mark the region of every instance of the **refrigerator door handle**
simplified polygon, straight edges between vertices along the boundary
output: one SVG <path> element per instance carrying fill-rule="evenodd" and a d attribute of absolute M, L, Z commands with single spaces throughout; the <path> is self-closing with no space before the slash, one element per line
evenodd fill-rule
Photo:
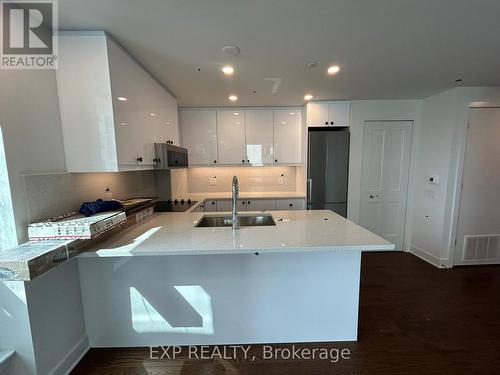
<path fill-rule="evenodd" d="M 312 187 L 312 179 L 308 179 L 307 182 L 307 209 L 310 210 L 311 208 L 311 203 Z"/>

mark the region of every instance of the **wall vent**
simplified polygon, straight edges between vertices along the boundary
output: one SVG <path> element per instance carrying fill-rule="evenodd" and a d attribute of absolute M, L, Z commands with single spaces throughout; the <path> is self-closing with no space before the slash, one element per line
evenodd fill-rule
<path fill-rule="evenodd" d="M 464 236 L 463 261 L 488 260 L 497 260 L 499 257 L 500 234 L 495 235 L 470 235 Z"/>

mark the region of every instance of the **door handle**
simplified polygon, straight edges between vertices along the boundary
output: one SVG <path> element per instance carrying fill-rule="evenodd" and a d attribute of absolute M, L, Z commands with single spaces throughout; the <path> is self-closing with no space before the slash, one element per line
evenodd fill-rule
<path fill-rule="evenodd" d="M 312 190 L 312 179 L 308 179 L 307 182 L 307 200 L 309 201 L 311 200 Z"/>

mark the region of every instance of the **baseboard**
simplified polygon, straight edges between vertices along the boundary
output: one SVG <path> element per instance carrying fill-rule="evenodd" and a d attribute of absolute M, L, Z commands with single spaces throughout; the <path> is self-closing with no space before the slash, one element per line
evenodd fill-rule
<path fill-rule="evenodd" d="M 87 336 L 85 334 L 78 343 L 73 346 L 68 353 L 53 369 L 50 373 L 52 375 L 65 375 L 69 374 L 72 370 L 79 362 L 88 351 L 90 348 Z"/>
<path fill-rule="evenodd" d="M 438 268 L 447 268 L 445 264 L 446 264 L 446 259 L 442 259 L 430 254 L 426 251 L 417 247 L 413 246 L 410 245 L 408 249 L 410 251 L 409 252 L 425 261 Z"/>

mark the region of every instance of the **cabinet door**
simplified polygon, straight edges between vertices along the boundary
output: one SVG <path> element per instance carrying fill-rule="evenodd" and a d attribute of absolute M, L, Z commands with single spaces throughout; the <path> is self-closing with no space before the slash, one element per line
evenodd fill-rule
<path fill-rule="evenodd" d="M 350 122 L 350 102 L 332 102 L 329 106 L 329 125 L 332 126 L 343 126 L 341 127 L 349 126 Z"/>
<path fill-rule="evenodd" d="M 247 211 L 269 211 L 276 210 L 276 200 L 270 199 L 253 199 L 251 200 L 247 200 L 247 202 L 246 207 Z"/>
<path fill-rule="evenodd" d="M 245 112 L 237 110 L 217 110 L 217 124 L 218 146 L 218 157 L 220 164 L 228 164 L 232 165 L 239 164 L 248 164 L 245 151 Z"/>
<path fill-rule="evenodd" d="M 230 200 L 217 200 L 217 211 L 220 212 L 232 211 L 232 201 Z"/>
<path fill-rule="evenodd" d="M 111 39 L 107 37 L 107 43 L 111 85 L 113 97 L 113 107 L 115 119 L 116 141 L 119 166 L 133 166 L 146 168 L 154 166 L 154 144 L 157 140 L 157 124 L 158 118 L 161 113 L 163 103 L 161 99 L 163 88 L 133 59 L 116 43 Z M 117 97 L 124 97 L 126 101 L 120 101 Z"/>
<path fill-rule="evenodd" d="M 217 135 L 216 110 L 186 110 L 181 112 L 182 131 L 183 139 L 183 146 L 188 149 L 189 165 L 212 165 L 217 163 Z"/>
<path fill-rule="evenodd" d="M 301 163 L 302 160 L 301 155 L 301 115 L 300 110 L 286 109 L 274 111 L 274 122 L 275 162 L 277 164 L 294 164 Z"/>
<path fill-rule="evenodd" d="M 273 122 L 273 110 L 246 110 L 246 158 L 251 165 L 255 165 L 272 164 L 274 161 L 274 155 L 273 151 L 274 145 Z"/>
<path fill-rule="evenodd" d="M 217 207 L 217 201 L 213 200 L 206 200 L 204 203 L 204 211 L 207 212 L 215 212 L 218 210 Z"/>
<path fill-rule="evenodd" d="M 307 126 L 329 126 L 329 114 L 330 108 L 328 102 L 311 102 L 307 104 Z"/>
<path fill-rule="evenodd" d="M 305 200 L 303 199 L 280 199 L 276 201 L 276 209 L 279 210 L 304 210 L 305 208 Z"/>

